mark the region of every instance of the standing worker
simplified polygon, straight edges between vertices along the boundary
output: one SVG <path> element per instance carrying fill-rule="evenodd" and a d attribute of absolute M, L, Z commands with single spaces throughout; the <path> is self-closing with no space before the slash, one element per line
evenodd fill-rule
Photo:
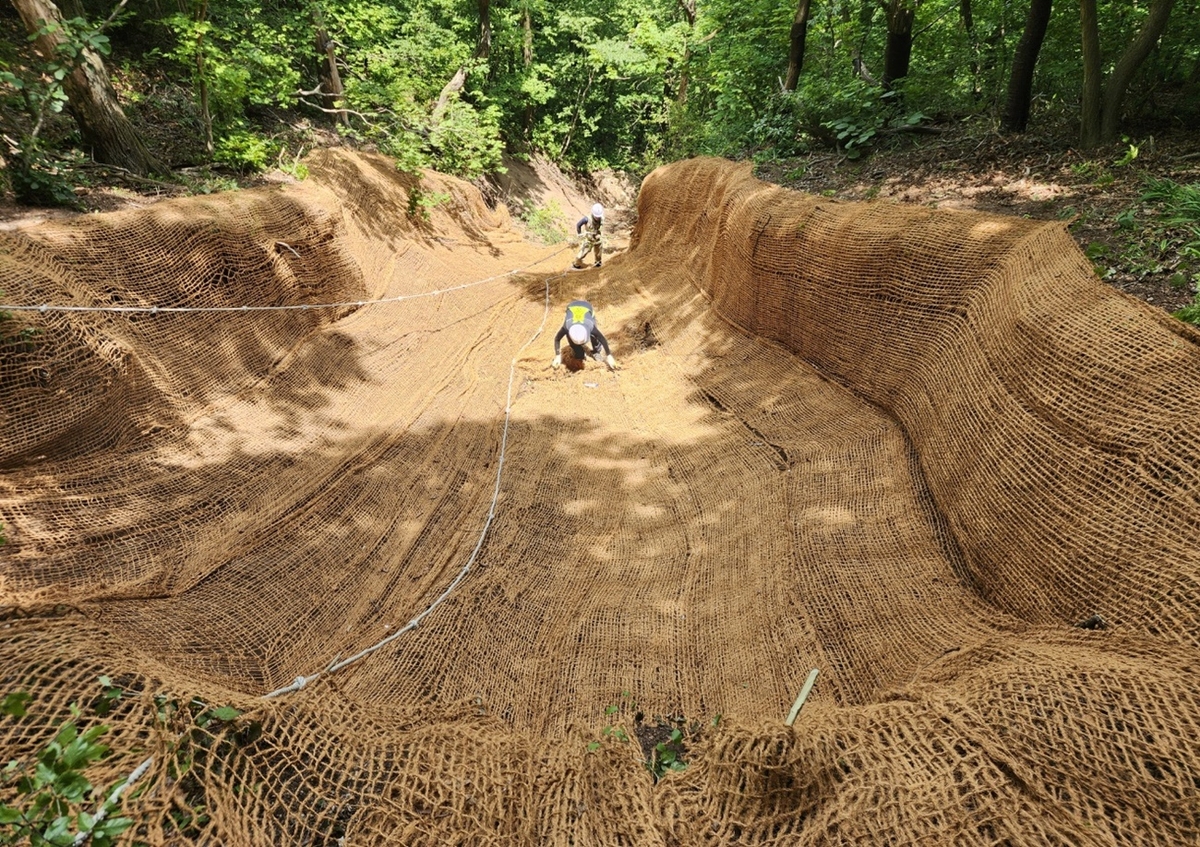
<path fill-rule="evenodd" d="M 573 356 L 583 363 L 589 347 L 596 361 L 601 361 L 601 350 L 605 358 L 603 360 L 610 370 L 615 370 L 617 366 L 606 339 L 596 325 L 595 313 L 590 303 L 585 300 L 574 300 L 566 308 L 566 313 L 563 324 L 554 338 L 554 346 L 555 356 L 551 364 L 554 369 L 561 365 L 560 344 L 565 335 Z"/>
<path fill-rule="evenodd" d="M 595 203 L 592 208 L 590 215 L 585 216 L 577 222 L 577 233 L 582 239 L 580 249 L 572 266 L 577 269 L 583 269 L 583 262 L 589 251 L 594 251 L 594 267 L 601 268 L 601 228 L 603 223 L 604 209 L 600 203 Z"/>

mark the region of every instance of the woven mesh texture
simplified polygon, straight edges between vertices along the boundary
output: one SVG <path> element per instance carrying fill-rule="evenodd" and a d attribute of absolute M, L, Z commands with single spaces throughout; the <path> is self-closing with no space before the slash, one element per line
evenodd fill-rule
<path fill-rule="evenodd" d="M 0 235 L 0 300 L 11 303 L 181 307 L 344 303 L 334 308 L 211 312 L 13 312 L 12 324 L 41 332 L 4 343 L 0 377 L 0 515 L 10 542 L 0 549 L 0 690 L 33 693 L 30 719 L 0 718 L 2 757 L 32 759 L 77 702 L 88 711 L 104 674 L 125 692 L 106 717 L 113 754 L 91 770 L 94 783 L 112 785 L 153 754 L 151 770 L 122 803 L 143 842 L 247 845 L 1188 844 L 1200 841 L 1200 434 L 1200 349 L 1196 333 L 1100 283 L 1061 225 L 918 208 L 840 203 L 769 187 L 732 162 L 698 158 L 659 169 L 644 180 L 630 249 L 595 270 L 564 272 L 573 250 L 529 243 L 469 185 L 428 173 L 420 184 L 429 217 L 409 213 L 416 182 L 379 157 L 325 150 L 302 185 L 179 201 Z M 548 368 L 564 305 L 589 298 L 622 369 L 591 362 Z M 659 715 L 691 722 L 683 770 L 655 782 L 642 749 Z M 822 672 L 794 727 L 783 721 L 812 667 Z M 242 710 L 232 723 L 199 718 L 215 705 Z M 343 667 L 336 663 L 392 636 L 382 647 Z M 1076 626 L 1099 614 L 1107 629 Z"/>

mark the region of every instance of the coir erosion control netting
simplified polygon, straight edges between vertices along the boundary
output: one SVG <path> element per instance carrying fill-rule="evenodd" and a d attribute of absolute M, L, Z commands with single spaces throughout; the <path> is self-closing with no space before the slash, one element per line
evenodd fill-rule
<path fill-rule="evenodd" d="M 840 203 L 778 189 L 726 161 L 697 159 L 661 168 L 644 181 L 630 249 L 595 270 L 565 273 L 573 248 L 533 244 L 467 185 L 427 173 L 419 186 L 378 157 L 323 151 L 303 184 L 165 203 L 0 235 L 0 302 L 53 308 L 8 313 L 0 374 L 0 514 L 9 543 L 0 549 L 0 694 L 30 692 L 29 715 L 0 717 L 1 758 L 32 762 L 78 703 L 80 726 L 105 722 L 112 755 L 87 770 L 92 783 L 109 789 L 149 762 L 118 804 L 136 823 L 126 841 L 236 845 L 1195 844 L 1200 837 L 1200 433 L 1200 348 L 1191 329 L 1101 284 L 1060 224 L 889 205 Z M 565 304 L 590 298 L 621 370 L 591 362 L 548 367 Z M 793 725 L 784 722 L 812 668 L 820 675 Z M 687 764 L 673 772 L 655 743 Z"/>

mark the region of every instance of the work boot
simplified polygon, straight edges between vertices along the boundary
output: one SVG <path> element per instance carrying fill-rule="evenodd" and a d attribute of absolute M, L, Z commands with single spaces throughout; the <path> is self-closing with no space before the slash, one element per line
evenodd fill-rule
<path fill-rule="evenodd" d="M 601 260 L 600 262 L 599 260 L 595 262 L 594 267 L 596 268 L 600 268 L 601 266 Z"/>

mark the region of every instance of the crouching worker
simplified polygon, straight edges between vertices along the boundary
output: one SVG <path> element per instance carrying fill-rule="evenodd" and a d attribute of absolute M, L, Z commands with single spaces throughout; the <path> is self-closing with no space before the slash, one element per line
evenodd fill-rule
<path fill-rule="evenodd" d="M 590 215 L 582 217 L 577 223 L 577 234 L 581 239 L 580 249 L 573 264 L 573 268 L 580 269 L 584 267 L 583 263 L 589 252 L 594 252 L 594 267 L 601 267 L 601 255 L 602 247 L 601 230 L 603 222 L 604 210 L 601 204 L 597 203 L 592 206 Z"/>
<path fill-rule="evenodd" d="M 615 370 L 617 366 L 607 341 L 597 326 L 594 311 L 590 303 L 584 300 L 574 300 L 567 306 L 564 322 L 554 338 L 554 346 L 555 356 L 551 364 L 554 369 L 563 364 L 560 349 L 561 340 L 566 337 L 573 356 L 582 363 L 589 351 L 596 361 L 604 361 L 610 370 Z"/>

